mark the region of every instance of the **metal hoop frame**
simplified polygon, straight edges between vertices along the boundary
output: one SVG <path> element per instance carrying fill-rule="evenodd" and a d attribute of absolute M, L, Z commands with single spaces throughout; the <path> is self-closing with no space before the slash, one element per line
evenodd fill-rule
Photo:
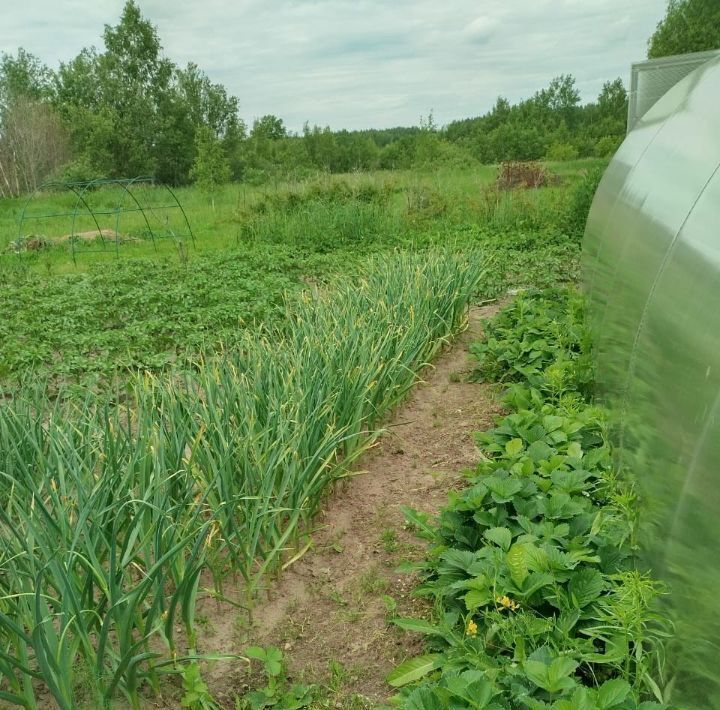
<path fill-rule="evenodd" d="M 115 217 L 115 253 L 119 255 L 121 215 L 134 212 L 141 212 L 149 237 L 157 251 L 157 239 L 168 238 L 181 241 L 188 236 L 195 247 L 196 240 L 185 211 L 173 190 L 166 184 L 156 185 L 152 177 L 136 177 L 129 179 L 113 179 L 105 178 L 84 182 L 66 182 L 52 181 L 43 184 L 29 196 L 23 207 L 19 221 L 18 240 L 22 240 L 28 236 L 25 232 L 28 222 L 39 219 L 67 217 L 72 218 L 69 241 L 73 262 L 76 263 L 76 245 L 77 239 L 76 226 L 79 215 L 88 215 L 92 218 L 102 245 L 100 250 L 84 249 L 84 253 L 91 251 L 107 251 L 107 242 L 97 217 L 101 215 Z M 28 212 L 30 205 L 44 192 L 51 189 L 72 192 L 77 198 L 71 212 Z M 167 210 L 179 210 L 188 233 L 179 233 L 168 228 L 163 232 L 152 227 L 147 214 Z M 117 188 L 121 191 L 115 208 L 99 210 L 93 208 L 88 200 L 88 194 L 98 188 L 108 186 Z M 170 199 L 170 204 L 156 205 L 143 205 L 133 189 L 139 185 L 146 186 L 155 186 L 164 190 Z M 126 206 L 126 199 L 130 199 L 134 206 Z"/>

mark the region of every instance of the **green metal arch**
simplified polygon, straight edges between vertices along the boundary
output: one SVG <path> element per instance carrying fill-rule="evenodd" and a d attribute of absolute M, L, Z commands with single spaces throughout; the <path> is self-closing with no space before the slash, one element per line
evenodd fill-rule
<path fill-rule="evenodd" d="M 119 232 L 121 215 L 128 212 L 141 212 L 149 236 L 153 243 L 153 247 L 157 250 L 157 239 L 161 237 L 152 226 L 147 212 L 176 209 L 180 210 L 187 234 L 195 247 L 196 240 L 186 213 L 175 192 L 166 184 L 156 185 L 153 178 L 141 176 L 136 178 L 121 179 L 105 178 L 82 182 L 74 182 L 52 181 L 42 184 L 39 188 L 29 195 L 23 206 L 19 220 L 18 231 L 18 240 L 24 239 L 24 228 L 30 220 L 58 217 L 72 217 L 69 239 L 73 262 L 76 261 L 75 239 L 77 218 L 82 214 L 89 215 L 93 220 L 104 249 L 106 248 L 105 236 L 98 220 L 98 214 L 115 215 L 115 252 L 119 255 Z M 71 212 L 66 212 L 29 214 L 28 209 L 33 201 L 41 194 L 49 189 L 67 190 L 77 196 Z M 106 186 L 115 187 L 121 192 L 114 209 L 109 212 L 94 210 L 88 199 L 88 194 L 94 190 Z M 163 188 L 173 204 L 165 204 L 159 207 L 155 205 L 143 205 L 133 189 L 140 184 Z M 135 208 L 127 209 L 125 204 L 129 197 Z M 170 229 L 170 236 L 174 239 L 178 238 L 176 233 Z"/>

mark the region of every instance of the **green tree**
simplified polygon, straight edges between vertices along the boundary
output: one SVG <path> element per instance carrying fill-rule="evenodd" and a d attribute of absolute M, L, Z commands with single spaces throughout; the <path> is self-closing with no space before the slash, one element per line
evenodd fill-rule
<path fill-rule="evenodd" d="M 169 90 L 173 72 L 173 64 L 161 54 L 162 47 L 155 27 L 143 17 L 138 6 L 133 0 L 129 0 L 123 9 L 118 26 L 106 26 L 104 33 L 105 53 L 98 58 L 98 86 L 101 90 L 104 107 L 114 109 L 115 136 L 111 144 L 116 171 L 121 175 L 130 176 L 155 173 L 157 165 L 157 156 L 154 146 L 160 123 L 160 107 Z"/>
<path fill-rule="evenodd" d="M 228 95 L 224 87 L 213 83 L 194 63 L 181 70 L 164 56 L 156 28 L 144 18 L 134 0 L 129 0 L 124 7 L 118 25 L 105 27 L 103 52 L 87 49 L 70 62 L 61 64 L 57 79 L 57 104 L 70 130 L 78 155 L 77 168 L 91 175 L 99 174 L 117 177 L 152 175 L 162 182 L 180 184 L 188 182 L 195 155 L 196 133 L 200 127 L 207 127 L 221 144 L 226 156 L 236 158 L 246 128 L 239 117 L 237 98 Z"/>
<path fill-rule="evenodd" d="M 322 128 L 316 125 L 311 128 L 306 121 L 303 128 L 303 138 L 311 163 L 321 170 L 334 171 L 338 155 L 336 138 L 334 134 L 329 127 Z"/>
<path fill-rule="evenodd" d="M 575 78 L 571 75 L 561 75 L 552 79 L 550 85 L 536 94 L 532 103 L 545 112 L 545 124 L 556 124 L 562 120 L 568 128 L 574 127 L 579 117 L 580 95 L 575 85 Z"/>
<path fill-rule="evenodd" d="M 262 117 L 254 120 L 250 136 L 254 139 L 265 140 L 278 140 L 287 137 L 287 132 L 282 119 L 272 115 L 266 115 Z"/>
<path fill-rule="evenodd" d="M 601 91 L 598 97 L 597 104 L 601 118 L 619 119 L 624 119 L 627 113 L 628 105 L 628 99 L 627 92 L 621 78 L 617 78 L 613 81 L 608 81 L 604 83 Z"/>
<path fill-rule="evenodd" d="M 239 178 L 241 174 L 241 151 L 242 143 L 246 136 L 246 126 L 239 116 L 239 106 L 237 98 L 228 94 L 224 86 L 213 82 L 194 64 L 190 63 L 184 70 L 177 70 L 175 78 L 179 103 L 186 110 L 192 136 L 183 144 L 193 152 L 194 151 L 195 133 L 201 126 L 208 126 L 217 139 L 221 141 L 224 151 L 228 158 L 231 169 L 232 177 Z M 194 158 L 194 153 L 189 157 Z"/>
<path fill-rule="evenodd" d="M 716 49 L 720 49 L 720 2 L 716 0 L 669 0 L 666 15 L 658 24 L 655 31 L 648 41 L 648 57 L 653 58 Z"/>
<path fill-rule="evenodd" d="M 209 126 L 203 126 L 197 130 L 195 144 L 196 154 L 191 171 L 191 176 L 202 191 L 211 197 L 213 209 L 215 209 L 214 195 L 218 186 L 228 182 L 231 174 L 230 165 L 221 143 Z"/>
<path fill-rule="evenodd" d="M 60 108 L 72 129 L 75 145 L 95 163 L 97 156 L 110 157 L 109 174 L 119 177 L 155 174 L 158 160 L 155 143 L 161 127 L 160 107 L 167 97 L 173 72 L 173 64 L 161 55 L 161 45 L 155 27 L 142 17 L 139 6 L 132 0 L 124 6 L 118 25 L 105 27 L 104 36 L 105 52 L 99 54 L 94 50 L 85 50 L 74 60 L 60 67 L 58 82 L 58 99 Z M 78 133 L 90 142 L 81 143 Z"/>
<path fill-rule="evenodd" d="M 437 164 L 441 149 L 441 140 L 432 110 L 431 110 L 426 118 L 421 115 L 419 124 L 420 130 L 415 138 L 414 162 L 417 167 L 431 168 Z"/>
<path fill-rule="evenodd" d="M 4 52 L 0 54 L 0 111 L 15 99 L 20 97 L 37 100 L 49 100 L 53 95 L 53 72 L 36 57 L 22 48 L 18 48 L 17 55 L 8 54 Z"/>
<path fill-rule="evenodd" d="M 281 119 L 273 115 L 266 115 L 254 121 L 245 150 L 246 160 L 253 168 L 268 172 L 273 172 L 273 166 L 277 164 L 278 143 L 287 136 L 287 132 Z"/>

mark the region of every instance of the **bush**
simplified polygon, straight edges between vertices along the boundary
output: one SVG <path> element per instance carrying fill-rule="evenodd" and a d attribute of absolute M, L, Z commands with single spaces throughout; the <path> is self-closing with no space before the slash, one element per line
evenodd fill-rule
<path fill-rule="evenodd" d="M 549 147 L 545 156 L 547 160 L 561 162 L 577 159 L 579 154 L 577 148 L 571 144 L 555 142 Z"/>
<path fill-rule="evenodd" d="M 86 156 L 84 156 L 65 165 L 56 177 L 61 182 L 66 182 L 70 183 L 79 182 L 88 182 L 106 177 Z"/>
<path fill-rule="evenodd" d="M 599 139 L 595 147 L 595 153 L 597 157 L 606 158 L 612 157 L 622 143 L 623 138 L 616 136 L 605 136 Z"/>

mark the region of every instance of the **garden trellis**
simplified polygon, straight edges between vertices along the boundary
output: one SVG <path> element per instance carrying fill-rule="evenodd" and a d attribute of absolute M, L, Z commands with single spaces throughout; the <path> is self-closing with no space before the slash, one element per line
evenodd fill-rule
<path fill-rule="evenodd" d="M 176 195 L 169 186 L 156 184 L 148 176 L 129 179 L 99 179 L 82 182 L 47 182 L 28 197 L 20 214 L 16 251 L 30 250 L 67 243 L 75 263 L 79 254 L 114 250 L 118 256 L 121 244 L 149 240 L 156 249 L 158 240 L 167 239 L 195 244 L 195 238 L 186 213 Z"/>

